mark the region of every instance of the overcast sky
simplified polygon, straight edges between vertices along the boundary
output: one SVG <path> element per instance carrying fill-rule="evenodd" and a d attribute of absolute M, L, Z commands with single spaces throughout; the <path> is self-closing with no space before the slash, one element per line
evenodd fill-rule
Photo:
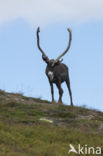
<path fill-rule="evenodd" d="M 71 20 L 71 21 L 79 23 L 84 22 L 86 22 L 90 20 L 102 20 L 103 18 L 103 0 L 0 0 L 0 23 L 2 24 L 6 22 L 14 20 L 18 18 L 21 18 L 25 20 L 33 25 L 37 25 L 37 23 L 43 24 L 49 24 L 49 22 L 54 23 L 54 22 Z"/>
<path fill-rule="evenodd" d="M 46 53 L 50 58 L 55 58 L 59 55 L 64 51 L 67 45 L 68 41 L 68 36 L 67 27 L 70 27 L 72 30 L 72 42 L 71 47 L 68 53 L 63 58 L 63 62 L 69 67 L 70 73 L 71 86 L 73 95 L 73 100 L 75 105 L 85 105 L 90 108 L 95 108 L 103 111 L 103 69 L 103 4 L 103 0 L 0 0 L 0 74 L 0 88 L 10 92 L 23 92 L 25 96 L 40 97 L 44 99 L 51 100 L 51 96 L 49 84 L 45 74 L 45 70 L 46 64 L 42 61 L 41 54 L 37 47 L 36 36 L 36 30 L 39 25 L 41 29 L 40 36 L 40 42 L 41 46 Z M 63 84 L 64 95 L 63 98 L 64 103 L 70 104 L 68 91 L 65 84 Z M 55 91 L 55 95 L 56 101 L 58 98 L 58 91 L 54 85 Z"/>

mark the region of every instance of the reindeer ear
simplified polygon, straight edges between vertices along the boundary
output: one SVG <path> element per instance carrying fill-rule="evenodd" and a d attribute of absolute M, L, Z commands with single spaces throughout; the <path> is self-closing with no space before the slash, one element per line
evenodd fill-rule
<path fill-rule="evenodd" d="M 48 57 L 44 55 L 42 55 L 42 59 L 48 64 L 49 62 Z"/>

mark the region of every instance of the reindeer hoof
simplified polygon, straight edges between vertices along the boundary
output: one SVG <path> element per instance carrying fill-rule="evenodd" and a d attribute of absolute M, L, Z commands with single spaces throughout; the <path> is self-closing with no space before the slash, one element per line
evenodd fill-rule
<path fill-rule="evenodd" d="M 59 104 L 63 104 L 63 102 L 59 100 L 58 102 Z"/>
<path fill-rule="evenodd" d="M 70 106 L 71 106 L 72 109 L 74 106 L 74 104 L 72 102 Z"/>
<path fill-rule="evenodd" d="M 56 101 L 54 100 L 52 100 L 52 103 L 56 103 Z"/>
<path fill-rule="evenodd" d="M 72 102 L 71 104 L 72 108 L 74 105 Z"/>

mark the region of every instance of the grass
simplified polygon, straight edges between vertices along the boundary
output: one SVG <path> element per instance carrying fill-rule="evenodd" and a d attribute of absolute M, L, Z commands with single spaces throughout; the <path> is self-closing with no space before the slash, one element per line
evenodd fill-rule
<path fill-rule="evenodd" d="M 99 135 L 94 133 L 85 133 L 81 131 L 78 130 L 68 129 L 65 127 L 55 127 L 54 125 L 47 123 L 36 124 L 32 125 L 18 124 L 11 123 L 7 124 L 8 123 L 4 124 L 0 123 L 0 150 L 0 155 L 2 156 L 3 154 L 6 155 L 6 152 L 8 156 L 15 156 L 19 154 L 20 156 L 24 155 L 25 156 L 37 156 L 35 155 L 42 156 L 47 156 L 45 155 L 52 156 L 67 156 L 67 155 L 69 148 L 69 144 L 72 143 L 76 148 L 78 144 L 84 145 L 88 143 L 88 146 L 95 146 L 93 147 L 102 146 L 103 144 L 103 140 L 101 139 L 103 136 L 103 135 L 101 132 Z M 71 156 L 73 155 L 72 153 Z"/>
<path fill-rule="evenodd" d="M 4 96 L 0 103 L 0 156 L 57 156 L 68 156 L 69 146 L 70 143 L 77 148 L 78 144 L 91 146 L 95 147 L 100 146 L 103 153 L 103 130 L 99 130 L 100 125 L 103 123 L 103 113 L 101 112 L 88 109 L 80 107 L 75 107 L 73 108 L 69 106 L 54 104 L 52 104 L 47 101 L 39 99 L 35 99 L 27 98 L 21 95 L 16 94 L 5 93 L 1 92 L 0 95 Z M 53 120 L 53 123 L 43 121 L 39 119 L 44 117 Z M 6 99 L 8 94 L 10 95 L 10 99 Z M 77 154 L 71 153 L 70 156 L 74 156 Z M 94 117 L 90 118 L 91 114 Z M 15 95 L 16 97 L 16 102 L 15 99 Z"/>

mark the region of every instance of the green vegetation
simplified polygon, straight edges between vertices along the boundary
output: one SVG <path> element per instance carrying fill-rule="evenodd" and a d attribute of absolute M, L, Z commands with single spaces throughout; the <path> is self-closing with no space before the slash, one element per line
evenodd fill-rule
<path fill-rule="evenodd" d="M 69 106 L 61 105 L 56 103 L 52 104 L 49 102 L 41 99 L 29 98 L 19 94 L 9 93 L 3 92 L 5 91 L 0 91 L 0 156 L 69 156 L 73 156 L 77 155 L 73 153 L 68 154 L 69 148 L 70 143 L 76 147 L 78 144 L 91 146 L 95 147 L 100 146 L 103 153 L 103 129 L 100 129 L 100 127 L 103 123 L 103 113 L 95 110 L 92 110 L 80 107 L 75 107 L 73 108 Z M 51 123 L 40 120 L 41 118 L 45 118 L 54 122 Z"/>

